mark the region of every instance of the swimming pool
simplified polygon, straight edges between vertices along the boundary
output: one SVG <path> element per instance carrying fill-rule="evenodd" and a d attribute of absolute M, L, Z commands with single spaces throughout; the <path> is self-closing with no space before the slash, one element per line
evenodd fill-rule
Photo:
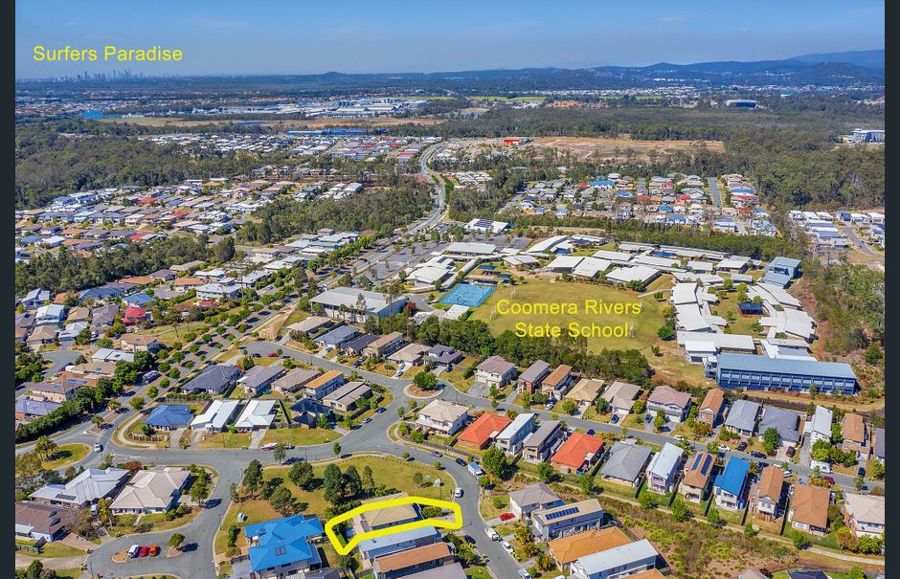
<path fill-rule="evenodd" d="M 440 300 L 439 303 L 455 305 L 462 305 L 474 308 L 480 305 L 491 295 L 495 288 L 494 286 L 478 284 L 468 284 L 462 283 L 457 285 Z"/>

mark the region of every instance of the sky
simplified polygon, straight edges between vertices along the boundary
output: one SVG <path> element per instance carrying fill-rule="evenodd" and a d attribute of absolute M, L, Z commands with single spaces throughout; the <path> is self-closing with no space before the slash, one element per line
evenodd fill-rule
<path fill-rule="evenodd" d="M 811 53 L 877 49 L 884 46 L 884 1 L 867 0 L 745 0 L 739 3 L 716 0 L 630 0 L 613 2 L 606 0 L 421 0 L 243 1 L 221 0 L 16 0 L 16 73 L 18 78 L 41 78 L 129 69 L 134 73 L 186 75 L 223 74 L 276 74 L 396 72 L 430 72 L 552 66 L 570 68 L 607 65 L 639 66 L 659 62 L 686 63 L 719 60 L 754 60 L 777 59 Z M 35 62 L 32 57 L 35 44 L 54 49 L 66 47 L 99 49 L 109 44 L 127 48 L 147 48 L 156 45 L 185 52 L 181 63 L 94 63 Z"/>

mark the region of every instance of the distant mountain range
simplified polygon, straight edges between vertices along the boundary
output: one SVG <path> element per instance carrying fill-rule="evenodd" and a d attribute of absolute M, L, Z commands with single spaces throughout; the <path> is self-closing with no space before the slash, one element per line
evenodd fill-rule
<path fill-rule="evenodd" d="M 697 87 L 723 88 L 736 85 L 753 86 L 857 86 L 867 84 L 883 85 L 885 76 L 884 63 L 885 51 L 876 50 L 804 55 L 788 59 L 757 61 L 719 61 L 688 64 L 659 63 L 641 67 L 603 66 L 588 68 L 536 68 L 427 73 L 389 73 L 349 74 L 334 72 L 319 74 L 291 75 L 192 77 L 192 84 L 216 83 L 216 79 L 239 78 L 251 84 L 310 90 L 392 88 L 403 89 L 450 90 L 464 92 L 545 90 L 564 89 L 611 89 L 635 87 L 640 88 L 671 85 L 691 85 Z M 160 82 L 179 83 L 176 79 L 169 78 Z M 147 82 L 146 78 L 135 81 Z"/>

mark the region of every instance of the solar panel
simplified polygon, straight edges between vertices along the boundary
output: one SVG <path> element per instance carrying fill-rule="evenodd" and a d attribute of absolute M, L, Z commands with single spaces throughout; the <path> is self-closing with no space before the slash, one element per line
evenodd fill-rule
<path fill-rule="evenodd" d="M 576 507 L 565 509 L 545 515 L 546 520 L 553 520 L 564 517 L 569 516 L 578 512 L 580 510 Z"/>

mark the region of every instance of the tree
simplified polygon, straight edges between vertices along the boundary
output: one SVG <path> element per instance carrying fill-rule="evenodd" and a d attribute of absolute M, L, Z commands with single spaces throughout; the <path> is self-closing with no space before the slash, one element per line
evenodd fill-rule
<path fill-rule="evenodd" d="M 137 411 L 141 410 L 145 404 L 145 400 L 142 396 L 137 396 L 128 401 L 131 408 Z"/>
<path fill-rule="evenodd" d="M 504 452 L 496 447 L 492 446 L 482 455 L 482 463 L 486 471 L 493 477 L 500 480 L 505 480 L 509 475 L 509 465 L 508 460 Z"/>
<path fill-rule="evenodd" d="M 423 370 L 416 374 L 413 380 L 416 386 L 423 390 L 430 391 L 436 389 L 438 385 L 438 380 L 434 373 L 428 370 Z"/>
<path fill-rule="evenodd" d="M 718 510 L 714 507 L 710 507 L 710 508 L 707 514 L 707 521 L 714 526 L 719 526 L 720 522 L 720 514 Z"/>
<path fill-rule="evenodd" d="M 324 499 L 333 504 L 340 503 L 343 499 L 343 476 L 339 468 L 334 464 L 328 464 L 323 473 Z"/>
<path fill-rule="evenodd" d="M 885 474 L 885 468 L 883 463 L 879 460 L 875 459 L 870 461 L 867 463 L 868 473 L 871 477 L 879 480 L 884 478 Z"/>
<path fill-rule="evenodd" d="M 376 488 L 376 484 L 374 479 L 373 472 L 370 466 L 366 465 L 363 470 L 362 477 L 362 488 L 366 494 L 372 494 Z"/>
<path fill-rule="evenodd" d="M 173 548 L 178 549 L 183 543 L 185 539 L 184 535 L 180 533 L 175 533 L 171 535 L 168 541 L 168 545 Z"/>
<path fill-rule="evenodd" d="M 767 455 L 773 455 L 780 444 L 780 436 L 777 430 L 773 426 L 766 429 L 763 435 L 763 447 Z"/>
<path fill-rule="evenodd" d="M 336 441 L 333 445 L 332 449 L 335 456 L 339 456 L 341 453 L 342 448 L 340 444 Z"/>
<path fill-rule="evenodd" d="M 282 485 L 279 485 L 273 492 L 269 500 L 274 509 L 281 514 L 287 516 L 295 513 L 295 501 L 293 496 L 289 489 Z"/>
<path fill-rule="evenodd" d="M 757 530 L 753 527 L 752 523 L 748 523 L 745 525 L 744 530 L 744 535 L 748 537 L 753 537 L 757 535 L 758 534 Z"/>
<path fill-rule="evenodd" d="M 808 535 L 802 532 L 794 530 L 791 539 L 794 546 L 798 549 L 806 549 L 811 545 L 811 541 Z"/>
<path fill-rule="evenodd" d="M 654 419 L 654 428 L 656 432 L 660 432 L 665 424 L 666 423 L 666 419 L 662 411 L 658 411 Z"/>
<path fill-rule="evenodd" d="M 243 485 L 251 492 L 255 492 L 262 481 L 262 465 L 258 460 L 254 459 L 248 465 L 244 472 Z"/>
<path fill-rule="evenodd" d="M 578 405 L 573 399 L 567 398 L 562 401 L 561 405 L 561 409 L 565 414 L 572 415 L 574 414 L 578 407 Z"/>
<path fill-rule="evenodd" d="M 38 438 L 35 443 L 34 450 L 37 454 L 45 460 L 49 460 L 58 450 L 58 446 L 56 442 L 49 438 L 50 437 L 45 435 Z"/>
<path fill-rule="evenodd" d="M 671 507 L 672 516 L 675 521 L 682 522 L 686 520 L 690 517 L 690 512 L 684 502 L 680 497 L 676 497 L 672 503 L 670 509 Z"/>
<path fill-rule="evenodd" d="M 578 484 L 579 488 L 583 493 L 588 494 L 592 493 L 594 480 L 590 473 L 585 473 L 580 475 L 578 479 Z"/>
<path fill-rule="evenodd" d="M 222 263 L 230 261 L 235 256 L 235 246 L 234 237 L 228 236 L 223 239 L 214 246 L 214 256 L 217 262 Z"/>
<path fill-rule="evenodd" d="M 351 465 L 343 474 L 343 495 L 347 498 L 353 498 L 359 496 L 362 492 L 362 480 L 355 466 Z"/>
<path fill-rule="evenodd" d="M 538 464 L 537 470 L 539 478 L 545 483 L 549 483 L 555 478 L 556 472 L 548 461 L 544 461 Z"/>
<path fill-rule="evenodd" d="M 286 448 L 284 443 L 278 442 L 273 449 L 273 457 L 278 464 L 282 463 L 286 456 Z"/>
<path fill-rule="evenodd" d="M 121 406 L 120 402 L 116 399 L 110 399 L 107 403 L 107 408 L 112 411 L 114 412 L 118 411 L 121 407 Z"/>
<path fill-rule="evenodd" d="M 650 509 L 656 506 L 655 500 L 651 494 L 644 488 L 639 494 L 637 498 L 639 504 L 642 509 Z"/>
<path fill-rule="evenodd" d="M 295 484 L 303 490 L 307 490 L 314 478 L 314 474 L 312 466 L 308 461 L 301 461 L 292 465 L 288 473 L 288 478 Z"/>

